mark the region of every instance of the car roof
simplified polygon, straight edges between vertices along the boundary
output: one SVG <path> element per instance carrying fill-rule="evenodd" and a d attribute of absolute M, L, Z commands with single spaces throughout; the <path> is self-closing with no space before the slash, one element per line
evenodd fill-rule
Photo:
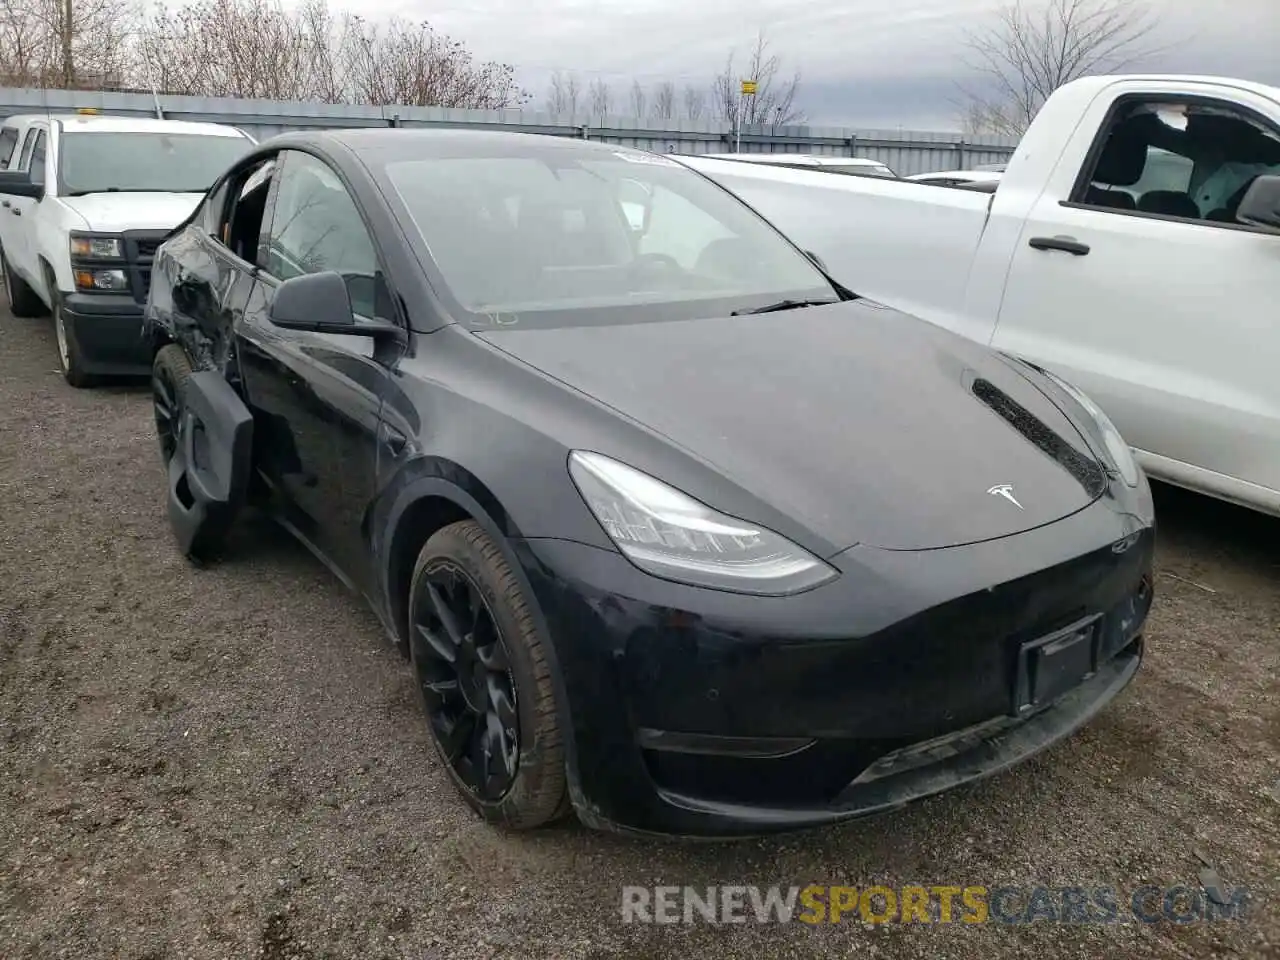
<path fill-rule="evenodd" d="M 504 130 L 457 128 L 399 128 L 377 127 L 320 130 L 279 134 L 259 143 L 259 152 L 309 146 L 322 150 L 336 144 L 346 148 L 361 158 L 387 162 L 456 157 L 542 157 L 554 155 L 609 156 L 648 156 L 649 152 L 623 146 L 569 137 Z"/>
<path fill-rule="evenodd" d="M 3 121 L 6 126 L 39 121 L 61 123 L 65 132 L 161 133 L 218 136 L 247 136 L 244 132 L 230 125 L 151 118 L 122 117 L 62 112 L 12 115 Z"/>

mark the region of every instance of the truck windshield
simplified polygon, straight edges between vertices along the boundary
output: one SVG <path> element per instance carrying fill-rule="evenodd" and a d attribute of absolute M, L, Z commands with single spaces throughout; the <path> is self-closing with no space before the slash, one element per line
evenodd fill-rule
<path fill-rule="evenodd" d="M 247 137 L 156 132 L 77 132 L 64 134 L 60 142 L 60 192 L 67 196 L 104 192 L 205 192 L 215 179 L 253 145 Z"/>
<path fill-rule="evenodd" d="M 816 266 L 734 196 L 670 159 L 625 149 L 590 151 L 530 144 L 516 152 L 486 151 L 390 162 L 384 172 L 457 303 L 480 325 L 560 326 L 651 319 L 690 319 L 742 313 L 783 301 L 835 301 L 838 295 Z"/>

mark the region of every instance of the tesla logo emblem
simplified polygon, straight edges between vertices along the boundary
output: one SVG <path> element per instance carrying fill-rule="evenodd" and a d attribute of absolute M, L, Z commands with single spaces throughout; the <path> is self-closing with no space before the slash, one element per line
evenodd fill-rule
<path fill-rule="evenodd" d="M 1011 484 L 998 484 L 988 489 L 987 493 L 990 495 L 1003 497 L 1012 503 L 1020 509 L 1024 509 L 1023 507 L 1013 495 L 1013 488 Z"/>

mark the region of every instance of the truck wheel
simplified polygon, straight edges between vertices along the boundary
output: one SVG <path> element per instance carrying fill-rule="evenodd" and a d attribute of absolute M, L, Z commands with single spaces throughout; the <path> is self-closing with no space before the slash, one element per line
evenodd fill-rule
<path fill-rule="evenodd" d="M 409 602 L 410 655 L 432 740 L 449 778 L 468 804 L 488 822 L 526 831 L 549 823 L 568 812 L 564 748 L 545 637 L 540 636 L 520 587 L 496 544 L 476 522 L 455 522 L 432 535 L 420 553 L 412 575 Z"/>
<path fill-rule="evenodd" d="M 74 332 L 66 325 L 61 295 L 53 284 L 52 277 L 48 277 L 53 305 L 51 310 L 54 322 L 61 370 L 67 383 L 76 388 L 86 388 L 94 385 L 97 379 L 85 372 L 79 346 L 74 336 Z"/>
<path fill-rule="evenodd" d="M 2 248 L 0 248 L 0 271 L 2 275 L 8 307 L 13 316 L 24 318 L 37 317 L 46 313 L 46 307 L 25 281 L 12 273 Z"/>
<path fill-rule="evenodd" d="M 176 450 L 183 405 L 183 394 L 186 382 L 193 372 L 184 350 L 178 344 L 168 344 L 158 351 L 153 362 L 152 387 L 154 415 L 161 453 L 164 464 L 168 465 Z"/>

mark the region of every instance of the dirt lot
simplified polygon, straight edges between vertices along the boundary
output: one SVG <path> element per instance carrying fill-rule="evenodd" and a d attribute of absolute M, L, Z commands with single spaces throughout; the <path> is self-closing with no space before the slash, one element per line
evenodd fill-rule
<path fill-rule="evenodd" d="M 200 572 L 180 560 L 169 537 L 147 393 L 139 386 L 76 392 L 59 378 L 50 323 L 0 317 L 0 957 L 144 958 L 619 957 L 1247 957 L 1280 956 L 1280 523 L 1172 490 L 1157 490 L 1162 522 L 1157 605 L 1149 628 L 1149 663 L 1125 696 L 1084 732 L 1013 772 L 891 815 L 780 840 L 720 845 L 662 845 L 590 833 L 575 824 L 530 836 L 508 836 L 479 824 L 456 802 L 431 753 L 406 667 L 385 644 L 371 615 L 304 551 L 266 524 L 241 531 L 234 561 Z M 1122 895 L 1145 883 L 1198 886 L 1195 850 L 1212 862 L 1227 887 L 1246 886 L 1253 892 L 1245 921 L 1108 925 L 834 925 L 651 926 L 620 923 L 623 884 L 851 884 L 1114 885 Z"/>

